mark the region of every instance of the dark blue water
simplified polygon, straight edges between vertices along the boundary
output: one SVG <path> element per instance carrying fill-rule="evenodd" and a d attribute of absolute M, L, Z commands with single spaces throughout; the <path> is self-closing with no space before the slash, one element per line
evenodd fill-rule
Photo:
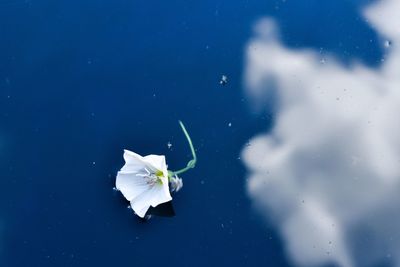
<path fill-rule="evenodd" d="M 253 210 L 245 188 L 246 170 L 238 158 L 243 146 L 250 137 L 271 127 L 274 114 L 253 114 L 243 93 L 242 78 L 245 45 L 251 35 L 251 27 L 257 19 L 267 15 L 276 18 L 281 29 L 284 42 L 291 47 L 323 48 L 327 53 L 333 53 L 345 64 L 355 58 L 373 67 L 378 65 L 382 53 L 375 33 L 361 17 L 359 10 L 369 1 L 321 1 L 313 0 L 291 1 L 140 1 L 132 0 L 100 1 L 0 0 L 0 234 L 0 266 L 158 266 L 291 266 L 284 254 L 283 246 L 276 232 Z M 165 154 L 171 170 L 183 167 L 190 158 L 190 151 L 178 124 L 179 119 L 184 121 L 193 139 L 199 159 L 197 168 L 183 175 L 184 187 L 174 198 L 175 218 L 154 217 L 147 223 L 137 219 L 127 205 L 121 194 L 112 190 L 116 173 L 123 165 L 122 150 L 126 148 L 141 154 Z M 228 75 L 229 83 L 223 87 L 218 83 L 222 74 Z M 171 150 L 166 146 L 169 141 L 173 144 Z"/>

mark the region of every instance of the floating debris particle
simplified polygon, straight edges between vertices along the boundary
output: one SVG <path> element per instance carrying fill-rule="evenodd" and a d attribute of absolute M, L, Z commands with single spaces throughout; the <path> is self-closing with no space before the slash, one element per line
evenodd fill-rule
<path fill-rule="evenodd" d="M 220 85 L 226 85 L 228 82 L 228 77 L 226 75 L 222 75 L 221 78 L 220 83 L 219 81 Z"/>

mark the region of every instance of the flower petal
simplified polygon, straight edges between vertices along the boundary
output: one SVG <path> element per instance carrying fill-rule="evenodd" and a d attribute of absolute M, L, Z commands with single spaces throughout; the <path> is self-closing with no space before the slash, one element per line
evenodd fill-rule
<path fill-rule="evenodd" d="M 134 211 L 138 216 L 143 218 L 148 209 L 150 208 L 151 204 L 151 200 L 153 196 L 153 191 L 152 193 L 153 188 L 151 188 L 151 189 L 144 192 L 138 196 L 130 202 L 131 206 Z"/>
<path fill-rule="evenodd" d="M 144 177 L 138 176 L 134 173 L 132 173 L 118 172 L 116 179 L 116 187 L 124 196 L 129 202 L 146 191 L 150 189 L 150 187 L 143 178 Z"/>
<path fill-rule="evenodd" d="M 122 168 L 121 171 L 126 172 L 137 172 L 142 169 L 148 165 L 145 159 L 140 155 L 128 150 L 124 150 L 124 156 L 125 164 Z"/>
<path fill-rule="evenodd" d="M 149 155 L 142 158 L 150 165 L 157 170 L 163 171 L 164 175 L 168 175 L 167 171 L 166 173 L 164 172 L 168 170 L 167 169 L 165 157 L 164 155 Z"/>
<path fill-rule="evenodd" d="M 169 192 L 170 191 L 165 192 L 165 187 L 162 185 L 155 185 L 149 190 L 144 192 L 131 201 L 131 206 L 132 208 L 138 216 L 143 217 L 147 211 L 150 206 L 154 207 L 158 206 L 158 205 L 169 201 L 173 199 L 172 198 Z M 143 210 L 145 210 L 144 214 Z"/>
<path fill-rule="evenodd" d="M 135 210 L 132 204 L 132 203 L 131 201 L 131 206 L 132 208 L 139 217 L 144 218 L 144 217 L 146 213 L 150 207 L 150 205 L 148 205 L 144 206 L 141 210 Z"/>
<path fill-rule="evenodd" d="M 172 200 L 172 199 L 169 187 L 169 182 L 167 177 L 163 177 L 161 178 L 162 184 L 159 189 L 160 191 L 160 197 L 159 199 L 160 203 L 158 204 L 163 203 Z M 164 202 L 161 202 L 162 201 Z"/>
<path fill-rule="evenodd" d="M 167 190 L 165 190 L 166 187 L 163 185 L 158 185 L 153 187 L 153 196 L 151 202 L 151 206 L 154 207 L 158 206 L 158 205 L 172 200 L 172 198 L 169 191 L 169 188 L 167 187 Z M 168 186 L 168 184 L 166 185 Z"/>
<path fill-rule="evenodd" d="M 165 157 L 164 155 L 148 155 L 144 157 L 134 152 L 128 150 L 124 150 L 124 154 L 125 164 L 121 170 L 121 171 L 126 172 L 137 172 L 141 170 L 141 169 L 148 168 L 153 171 L 155 172 L 161 170 L 166 178 L 168 175 L 167 167 Z"/>

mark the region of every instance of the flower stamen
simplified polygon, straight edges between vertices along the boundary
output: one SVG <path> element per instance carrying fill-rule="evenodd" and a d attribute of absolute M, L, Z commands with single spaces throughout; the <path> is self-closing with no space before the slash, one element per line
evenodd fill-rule
<path fill-rule="evenodd" d="M 148 185 L 153 186 L 157 183 L 162 184 L 162 180 L 159 178 L 163 175 L 161 171 L 158 170 L 158 171 L 154 173 L 149 171 L 148 168 L 144 168 L 144 170 L 147 172 L 145 173 L 141 173 L 136 175 L 142 177 L 143 177 Z"/>

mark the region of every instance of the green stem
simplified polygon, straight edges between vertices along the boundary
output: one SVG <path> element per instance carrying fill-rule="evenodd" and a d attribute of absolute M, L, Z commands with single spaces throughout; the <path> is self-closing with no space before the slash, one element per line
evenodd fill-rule
<path fill-rule="evenodd" d="M 179 123 L 182 129 L 189 144 L 193 158 L 193 159 L 189 161 L 186 167 L 177 171 L 169 171 L 169 175 L 170 177 L 181 174 L 195 167 L 197 160 L 197 158 L 195 150 L 191 139 L 184 125 L 180 120 Z"/>

